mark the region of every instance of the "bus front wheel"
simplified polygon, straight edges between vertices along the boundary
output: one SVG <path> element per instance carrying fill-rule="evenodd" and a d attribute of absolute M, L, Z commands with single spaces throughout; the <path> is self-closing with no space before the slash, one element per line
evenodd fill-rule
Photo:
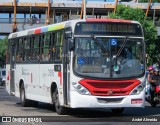
<path fill-rule="evenodd" d="M 59 99 L 58 90 L 56 89 L 54 93 L 53 91 L 53 96 L 55 100 L 55 102 L 54 103 L 56 112 L 60 115 L 64 115 L 66 112 L 66 108 L 60 105 Z"/>

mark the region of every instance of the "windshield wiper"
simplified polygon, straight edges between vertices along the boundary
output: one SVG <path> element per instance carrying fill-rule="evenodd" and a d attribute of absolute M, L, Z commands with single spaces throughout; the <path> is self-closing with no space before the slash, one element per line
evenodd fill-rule
<path fill-rule="evenodd" d="M 104 55 L 106 55 L 107 57 L 108 53 L 108 52 L 104 47 L 94 36 L 95 35 L 91 35 L 92 40 L 95 41 L 96 45 L 99 47 L 103 54 Z"/>
<path fill-rule="evenodd" d="M 126 36 L 123 42 L 121 47 L 118 51 L 114 59 L 113 60 L 113 70 L 117 72 L 118 70 L 119 72 L 120 68 L 117 64 L 117 59 L 120 55 L 124 48 L 127 42 L 128 37 Z"/>
<path fill-rule="evenodd" d="M 118 51 L 116 57 L 120 57 L 119 56 L 124 48 L 126 44 L 128 37 L 126 36 L 123 42 L 121 47 Z"/>

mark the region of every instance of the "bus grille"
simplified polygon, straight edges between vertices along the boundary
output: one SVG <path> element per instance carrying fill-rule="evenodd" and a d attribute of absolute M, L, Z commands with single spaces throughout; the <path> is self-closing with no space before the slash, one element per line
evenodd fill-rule
<path fill-rule="evenodd" d="M 98 102 L 101 103 L 121 103 L 123 99 L 124 98 L 97 98 Z"/>
<path fill-rule="evenodd" d="M 79 81 L 79 83 L 89 90 L 92 95 L 99 96 L 122 96 L 129 95 L 129 94 L 135 87 L 141 83 L 139 80 L 123 80 L 111 81 L 99 80 L 95 80 L 83 79 Z"/>

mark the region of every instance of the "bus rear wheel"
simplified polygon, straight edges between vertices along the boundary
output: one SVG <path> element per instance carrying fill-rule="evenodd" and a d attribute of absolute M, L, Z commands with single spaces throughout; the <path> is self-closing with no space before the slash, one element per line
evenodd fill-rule
<path fill-rule="evenodd" d="M 26 99 L 24 86 L 23 83 L 20 88 L 20 100 L 23 107 L 25 107 L 29 106 L 30 103 L 28 99 Z"/>
<path fill-rule="evenodd" d="M 37 101 L 30 100 L 26 99 L 25 91 L 24 86 L 25 85 L 21 85 L 20 90 L 20 100 L 23 107 L 34 106 L 32 107 L 37 107 L 38 103 Z"/>
<path fill-rule="evenodd" d="M 115 108 L 111 109 L 112 111 L 112 113 L 117 114 L 122 114 L 124 110 L 124 108 Z"/>
<path fill-rule="evenodd" d="M 55 101 L 54 103 L 55 109 L 57 113 L 57 114 L 62 115 L 64 115 L 66 112 L 66 108 L 60 105 L 59 99 L 58 90 L 56 89 L 54 93 L 53 91 L 53 97 Z"/>

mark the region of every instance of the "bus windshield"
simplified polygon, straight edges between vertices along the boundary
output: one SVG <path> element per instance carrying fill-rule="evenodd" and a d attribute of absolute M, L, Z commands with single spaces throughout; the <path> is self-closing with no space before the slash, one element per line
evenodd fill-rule
<path fill-rule="evenodd" d="M 93 77 L 105 79 L 120 78 L 135 77 L 140 76 L 144 73 L 145 69 L 144 48 L 144 44 L 143 39 L 133 38 L 129 38 L 125 37 L 123 38 L 119 38 L 113 37 L 115 38 L 109 37 L 110 38 L 104 37 L 95 37 L 97 38 L 89 37 L 76 37 L 75 40 L 74 62 L 74 70 L 76 74 L 87 77 Z"/>

